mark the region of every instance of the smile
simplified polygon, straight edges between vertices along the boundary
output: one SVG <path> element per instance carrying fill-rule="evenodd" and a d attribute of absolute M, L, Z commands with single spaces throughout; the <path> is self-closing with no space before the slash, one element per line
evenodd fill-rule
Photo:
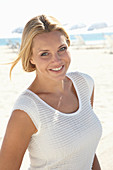
<path fill-rule="evenodd" d="M 65 66 L 62 66 L 57 68 L 51 69 L 49 70 L 55 71 L 59 71 Z"/>

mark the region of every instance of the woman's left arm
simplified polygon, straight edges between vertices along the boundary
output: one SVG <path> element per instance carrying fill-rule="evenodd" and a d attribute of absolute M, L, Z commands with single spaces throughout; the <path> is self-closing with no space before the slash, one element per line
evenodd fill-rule
<path fill-rule="evenodd" d="M 95 155 L 93 163 L 92 170 L 101 170 L 101 168 L 97 157 L 95 153 Z"/>
<path fill-rule="evenodd" d="M 92 170 L 101 170 L 101 168 L 97 157 L 95 153 L 95 155 L 93 163 Z M 93 108 L 94 93 L 94 87 L 93 90 L 91 98 L 91 104 Z"/>

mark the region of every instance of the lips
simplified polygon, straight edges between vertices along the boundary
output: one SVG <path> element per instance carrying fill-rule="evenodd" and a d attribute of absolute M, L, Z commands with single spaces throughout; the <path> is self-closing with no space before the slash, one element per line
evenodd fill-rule
<path fill-rule="evenodd" d="M 57 72 L 62 70 L 64 66 L 63 64 L 62 66 L 51 69 L 49 70 Z"/>

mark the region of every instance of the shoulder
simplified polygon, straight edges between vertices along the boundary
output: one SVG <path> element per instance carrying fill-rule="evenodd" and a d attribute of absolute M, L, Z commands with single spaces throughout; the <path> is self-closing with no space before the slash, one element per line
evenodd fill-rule
<path fill-rule="evenodd" d="M 84 78 L 86 80 L 88 87 L 90 96 L 91 98 L 94 88 L 94 82 L 93 78 L 89 75 L 84 73 L 80 73 Z"/>
<path fill-rule="evenodd" d="M 36 108 L 36 104 L 32 97 L 32 96 L 26 89 L 23 93 L 18 96 L 14 104 L 13 111 L 15 108 L 19 108 L 17 109 L 22 108 L 28 109 L 26 108 L 31 109 L 32 109 L 32 110 Z"/>
<path fill-rule="evenodd" d="M 13 107 L 12 112 L 16 111 L 20 111 L 18 112 L 20 115 L 21 117 L 23 113 L 26 113 L 27 116 L 30 117 L 30 118 L 34 124 L 37 129 L 38 129 L 37 120 L 36 121 L 36 116 L 37 114 L 37 118 L 38 120 L 37 109 L 36 102 L 34 101 L 32 97 L 26 89 L 22 94 L 19 95 L 15 102 Z"/>
<path fill-rule="evenodd" d="M 86 80 L 88 84 L 94 85 L 94 81 L 92 77 L 89 75 L 85 73 L 79 72 L 75 71 L 77 72 L 70 72 L 66 75 L 73 77 L 77 76 L 75 75 L 80 75 Z"/>
<path fill-rule="evenodd" d="M 89 88 L 93 86 L 94 86 L 94 82 L 93 78 L 89 75 L 84 73 L 80 73 L 80 74 L 86 81 L 89 87 Z"/>
<path fill-rule="evenodd" d="M 28 135 L 31 136 L 36 132 L 36 128 L 33 122 L 29 116 L 28 117 L 27 113 L 22 110 L 14 110 L 12 113 L 9 121 L 11 125 L 12 124 L 14 126 L 12 126 L 17 132 L 18 130 L 18 135 L 20 131 L 20 137 L 23 133 L 25 136 L 25 133 L 27 137 Z"/>
<path fill-rule="evenodd" d="M 94 87 L 94 82 L 93 78 L 89 75 L 85 73 L 79 72 L 73 72 L 69 73 L 70 76 L 75 77 L 77 76 L 75 75 L 79 75 L 83 77 L 87 84 L 89 90 L 90 96 L 91 97 Z"/>

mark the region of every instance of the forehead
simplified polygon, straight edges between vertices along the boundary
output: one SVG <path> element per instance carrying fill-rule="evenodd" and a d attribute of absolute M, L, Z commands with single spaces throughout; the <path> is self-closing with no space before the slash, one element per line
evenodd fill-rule
<path fill-rule="evenodd" d="M 35 47 L 35 45 L 38 46 L 46 46 L 55 44 L 58 45 L 56 44 L 61 45 L 62 43 L 66 43 L 66 39 L 64 35 L 59 31 L 51 31 L 53 32 L 43 33 L 35 36 L 33 40 L 33 47 Z"/>

